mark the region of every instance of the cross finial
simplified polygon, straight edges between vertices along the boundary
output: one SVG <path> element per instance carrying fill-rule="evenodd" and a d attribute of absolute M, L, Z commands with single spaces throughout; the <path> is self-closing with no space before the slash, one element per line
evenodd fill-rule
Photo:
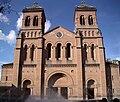
<path fill-rule="evenodd" d="M 34 6 L 38 6 L 38 3 L 36 2 L 34 2 Z"/>
<path fill-rule="evenodd" d="M 82 0 L 81 3 L 84 4 L 85 4 L 85 0 Z"/>

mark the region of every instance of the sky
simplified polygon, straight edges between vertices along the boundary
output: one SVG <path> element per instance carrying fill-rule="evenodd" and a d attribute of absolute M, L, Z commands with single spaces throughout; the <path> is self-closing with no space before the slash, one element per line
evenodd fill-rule
<path fill-rule="evenodd" d="M 75 27 L 73 17 L 74 19 L 74 13 L 75 7 L 81 4 L 81 0 L 11 0 L 11 6 L 12 12 L 3 14 L 0 13 L 0 68 L 1 70 L 1 65 L 7 63 L 12 63 L 14 60 L 14 50 L 16 43 L 16 38 L 20 29 L 21 25 L 22 17 L 22 10 L 26 7 L 32 6 L 34 2 L 38 2 L 38 4 L 44 8 L 45 13 L 47 21 L 46 24 L 46 31 L 50 30 L 50 29 L 54 28 L 59 25 L 64 27 L 72 31 L 74 31 Z M 120 0 L 86 0 L 86 4 L 93 6 L 95 6 L 97 9 L 97 17 L 99 28 L 102 32 L 104 42 L 106 57 L 107 58 L 115 59 L 120 60 L 120 16 Z"/>

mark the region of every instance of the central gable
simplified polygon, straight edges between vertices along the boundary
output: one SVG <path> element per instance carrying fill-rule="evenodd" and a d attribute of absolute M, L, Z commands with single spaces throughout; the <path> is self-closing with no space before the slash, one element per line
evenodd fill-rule
<path fill-rule="evenodd" d="M 76 34 L 75 33 L 60 26 L 57 27 L 51 30 L 46 33 L 45 32 L 44 38 L 46 39 L 46 43 L 50 42 L 56 44 L 54 43 L 61 42 L 63 44 L 67 43 L 68 42 L 74 43 L 75 42 L 75 38 Z"/>

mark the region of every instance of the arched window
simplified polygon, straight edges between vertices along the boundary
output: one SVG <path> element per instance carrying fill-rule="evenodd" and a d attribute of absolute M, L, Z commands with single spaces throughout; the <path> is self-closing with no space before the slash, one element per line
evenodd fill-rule
<path fill-rule="evenodd" d="M 86 59 L 87 61 L 87 44 L 84 44 L 83 51 L 85 61 Z"/>
<path fill-rule="evenodd" d="M 27 45 L 25 45 L 24 50 L 24 62 L 27 58 Z"/>
<path fill-rule="evenodd" d="M 80 23 L 81 25 L 85 25 L 85 22 L 84 15 L 81 15 L 80 18 Z"/>
<path fill-rule="evenodd" d="M 34 53 L 35 47 L 33 44 L 30 50 L 30 58 L 32 62 L 34 58 Z"/>
<path fill-rule="evenodd" d="M 48 44 L 47 45 L 47 50 L 46 48 L 47 54 L 47 59 L 50 60 L 48 59 L 52 57 L 51 56 L 52 44 L 50 43 Z"/>
<path fill-rule="evenodd" d="M 35 16 L 33 20 L 33 26 L 38 26 L 38 16 Z"/>
<path fill-rule="evenodd" d="M 30 26 L 30 16 L 27 16 L 25 20 L 25 26 Z"/>
<path fill-rule="evenodd" d="M 91 57 L 94 61 L 94 44 L 92 44 L 91 49 Z"/>
<path fill-rule="evenodd" d="M 88 98 L 89 99 L 94 99 L 94 94 L 95 96 L 94 89 L 94 85 L 95 81 L 93 80 L 89 80 L 87 83 L 87 90 L 88 94 L 87 92 Z"/>
<path fill-rule="evenodd" d="M 58 61 L 60 57 L 61 59 L 61 45 L 62 44 L 58 43 L 56 49 L 56 57 Z"/>
<path fill-rule="evenodd" d="M 93 25 L 93 19 L 92 15 L 89 15 L 88 18 L 88 23 L 89 25 Z"/>
<path fill-rule="evenodd" d="M 69 42 L 66 46 L 66 57 L 68 61 L 70 57 L 71 59 L 71 44 Z"/>

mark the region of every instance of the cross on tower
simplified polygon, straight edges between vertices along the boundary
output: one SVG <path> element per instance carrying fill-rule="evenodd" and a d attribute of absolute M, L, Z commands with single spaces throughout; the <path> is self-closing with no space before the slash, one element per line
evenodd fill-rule
<path fill-rule="evenodd" d="M 36 2 L 34 2 L 34 6 L 38 6 L 38 3 Z"/>
<path fill-rule="evenodd" d="M 84 4 L 85 4 L 85 0 L 82 0 L 81 3 Z"/>

